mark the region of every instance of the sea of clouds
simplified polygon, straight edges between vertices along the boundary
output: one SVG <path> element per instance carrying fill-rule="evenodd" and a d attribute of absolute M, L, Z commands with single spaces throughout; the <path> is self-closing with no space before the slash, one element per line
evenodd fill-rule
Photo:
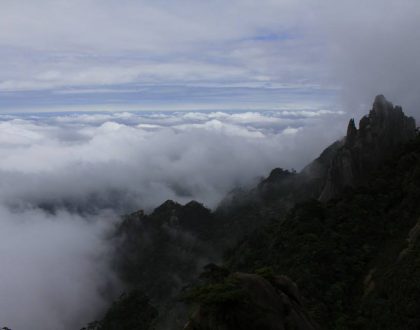
<path fill-rule="evenodd" d="M 113 296 L 122 290 L 108 263 L 113 253 L 110 237 L 120 215 L 142 208 L 148 212 L 166 200 L 173 199 L 183 203 L 195 199 L 213 209 L 232 188 L 251 186 L 275 167 L 294 168 L 298 170 L 318 155 L 323 148 L 343 134 L 346 121 L 344 113 L 327 110 L 286 110 L 258 112 L 154 112 L 75 113 L 0 115 L 0 265 L 0 325 L 14 329 L 54 329 L 59 330 L 78 329 L 85 323 L 98 317 Z"/>

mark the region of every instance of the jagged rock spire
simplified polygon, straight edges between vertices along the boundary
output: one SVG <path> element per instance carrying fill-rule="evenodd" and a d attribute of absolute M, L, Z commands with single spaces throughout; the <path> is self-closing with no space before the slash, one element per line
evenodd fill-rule
<path fill-rule="evenodd" d="M 379 112 L 383 111 L 386 109 L 391 108 L 393 107 L 392 103 L 387 100 L 384 95 L 381 94 L 376 96 L 373 104 L 373 110 L 378 113 Z"/>
<path fill-rule="evenodd" d="M 355 125 L 355 122 L 353 117 L 352 119 L 350 119 L 347 130 L 346 141 L 346 145 L 351 146 L 353 145 L 357 138 L 357 133 L 358 131 Z"/>
<path fill-rule="evenodd" d="M 375 96 L 375 99 L 371 111 L 359 121 L 359 129 L 356 128 L 354 119 L 350 120 L 343 146 L 337 151 L 331 162 L 325 186 L 319 198 L 321 200 L 328 200 L 334 197 L 338 194 L 347 186 L 354 186 L 363 183 L 370 171 L 381 165 L 400 145 L 415 137 L 416 133 L 416 126 L 414 118 L 406 116 L 403 112 L 401 106 L 395 106 L 382 95 Z"/>

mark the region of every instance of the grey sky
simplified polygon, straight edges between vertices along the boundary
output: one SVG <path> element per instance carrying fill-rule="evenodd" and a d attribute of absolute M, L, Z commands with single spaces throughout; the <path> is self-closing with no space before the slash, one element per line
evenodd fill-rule
<path fill-rule="evenodd" d="M 2 111 L 57 109 L 79 109 L 85 105 L 116 110 L 185 107 L 201 109 L 221 106 L 244 109 L 255 108 L 280 108 L 291 101 L 298 106 L 302 95 L 311 95 L 315 101 L 326 107 L 348 105 L 355 107 L 370 101 L 375 93 L 384 92 L 397 102 L 406 102 L 409 107 L 417 106 L 414 97 L 419 69 L 418 51 L 420 2 L 414 0 L 392 1 L 286 1 L 275 0 L 197 1 L 117 1 L 113 0 L 31 1 L 4 0 L 0 4 L 0 94 Z M 202 98 L 190 100 L 190 88 L 200 89 Z M 168 86 L 181 91 L 174 97 L 171 93 L 167 94 Z M 249 95 L 263 95 L 259 101 L 250 101 Z M 349 95 L 359 98 L 354 105 L 348 102 Z M 342 103 L 341 95 L 347 96 Z M 216 93 L 220 88 L 224 94 Z"/>
<path fill-rule="evenodd" d="M 420 66 L 418 58 L 420 34 L 420 4 L 417 0 L 323 1 L 257 0 L 209 1 L 141 1 L 91 0 L 53 1 L 5 0 L 0 3 L 0 109 L 7 112 L 19 110 L 80 110 L 87 105 L 89 110 L 176 109 L 212 109 L 220 107 L 239 109 L 270 109 L 293 105 L 300 108 L 304 99 L 307 108 L 311 101 L 326 108 L 339 107 L 354 111 L 369 104 L 374 95 L 381 92 L 413 110 L 419 105 L 416 99 Z M 191 89 L 200 91 L 200 97 L 191 97 Z M 176 88 L 177 95 L 167 91 Z"/>

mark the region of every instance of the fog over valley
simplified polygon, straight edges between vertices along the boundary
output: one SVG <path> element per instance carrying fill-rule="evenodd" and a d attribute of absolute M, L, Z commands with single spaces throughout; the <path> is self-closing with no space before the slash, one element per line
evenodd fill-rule
<path fill-rule="evenodd" d="M 5 320 L 12 329 L 41 328 L 58 329 L 74 329 L 95 318 L 111 297 L 105 288 L 112 287 L 119 293 L 118 281 L 108 263 L 112 255 L 112 246 L 108 238 L 119 215 L 142 209 L 149 211 L 169 198 L 183 203 L 196 199 L 213 209 L 231 189 L 251 186 L 277 166 L 298 170 L 319 153 L 320 146 L 341 136 L 342 127 L 327 132 L 322 129 L 327 122 L 334 120 L 345 121 L 342 113 L 329 110 L 285 111 L 259 112 L 210 112 L 90 113 L 1 115 L 0 120 L 0 252 L 0 263 L 6 265 L 0 276 L 0 320 Z"/>

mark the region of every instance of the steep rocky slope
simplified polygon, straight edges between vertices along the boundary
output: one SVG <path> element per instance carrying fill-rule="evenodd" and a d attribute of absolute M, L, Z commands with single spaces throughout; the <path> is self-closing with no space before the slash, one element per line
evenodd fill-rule
<path fill-rule="evenodd" d="M 418 329 L 420 322 L 417 312 L 420 308 L 420 287 L 417 279 L 420 275 L 419 242 L 419 224 L 420 210 L 418 202 L 420 198 L 420 137 L 406 145 L 390 160 L 368 178 L 362 185 L 344 192 L 340 197 L 325 203 L 313 200 L 296 205 L 283 220 L 273 222 L 245 238 L 226 258 L 227 265 L 233 270 L 251 272 L 262 267 L 270 267 L 277 273 L 285 274 L 297 283 L 304 297 L 311 316 L 325 329 Z"/>

